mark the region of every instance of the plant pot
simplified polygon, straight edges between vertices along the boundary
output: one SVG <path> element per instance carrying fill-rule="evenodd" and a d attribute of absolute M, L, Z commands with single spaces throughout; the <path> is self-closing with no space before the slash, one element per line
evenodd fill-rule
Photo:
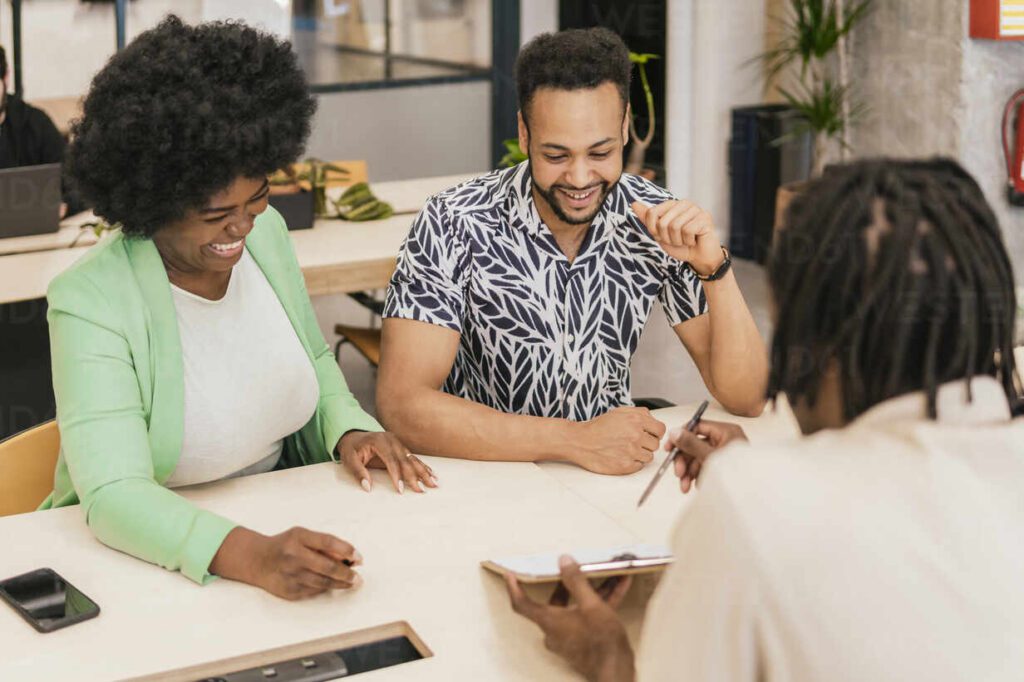
<path fill-rule="evenodd" d="M 288 230 L 296 230 L 313 228 L 315 217 L 315 202 L 314 193 L 303 189 L 296 185 L 287 185 L 283 186 L 273 186 L 269 198 L 269 202 L 284 218 Z"/>
<path fill-rule="evenodd" d="M 807 189 L 808 181 L 799 181 L 780 185 L 777 191 L 774 217 L 773 244 L 778 234 L 784 227 L 784 220 L 788 208 L 792 200 Z"/>

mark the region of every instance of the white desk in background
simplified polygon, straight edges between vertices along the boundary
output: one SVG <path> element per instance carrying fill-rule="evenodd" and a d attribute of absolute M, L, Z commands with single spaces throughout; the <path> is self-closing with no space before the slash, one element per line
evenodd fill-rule
<path fill-rule="evenodd" d="M 318 220 L 312 229 L 291 231 L 298 260 L 311 295 L 342 293 L 385 287 L 394 269 L 398 250 L 416 215 L 428 197 L 476 175 L 458 175 L 402 181 L 374 183 L 371 188 L 379 198 L 392 204 L 397 214 L 385 220 L 355 223 L 338 220 Z M 0 239 L 0 304 L 43 298 L 50 281 L 84 254 L 97 239 L 90 229 L 82 230 L 80 225 L 95 218 L 87 213 L 68 218 L 56 234 Z"/>
<path fill-rule="evenodd" d="M 0 519 L 4 550 L 0 557 L 0 576 L 5 577 L 50 566 L 101 605 L 100 617 L 50 634 L 38 634 L 10 608 L 0 608 L 0 680 L 110 680 L 153 674 L 399 621 L 407 622 L 433 653 L 433 657 L 365 674 L 365 680 L 578 680 L 564 663 L 545 650 L 538 628 L 511 612 L 502 580 L 478 567 L 481 559 L 647 542 L 665 542 L 684 500 L 669 474 L 640 513 L 635 510 L 636 499 L 654 471 L 654 464 L 628 477 L 606 477 L 580 470 L 522 463 L 498 463 L 426 458 L 440 477 L 441 488 L 425 494 L 391 492 L 382 472 L 375 472 L 375 492 L 366 495 L 340 466 L 324 464 L 220 482 L 183 491 L 194 502 L 264 533 L 276 533 L 298 524 L 350 540 L 365 556 L 364 585 L 358 590 L 325 595 L 303 602 L 287 602 L 248 585 L 223 580 L 201 587 L 178 575 L 104 547 L 92 537 L 77 506 Z M 634 641 L 639 635 L 643 610 L 655 582 L 649 577 L 638 582 L 621 612 Z M 751 438 L 784 436 L 793 430 L 780 416 L 744 421 Z M 671 424 L 689 417 L 695 405 L 655 412 L 655 416 Z"/>

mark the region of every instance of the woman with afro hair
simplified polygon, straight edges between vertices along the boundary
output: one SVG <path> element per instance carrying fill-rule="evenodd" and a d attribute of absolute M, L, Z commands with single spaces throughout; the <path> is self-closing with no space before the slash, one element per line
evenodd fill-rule
<path fill-rule="evenodd" d="M 280 468 L 334 460 L 341 462 L 368 493 L 371 487 L 367 466 L 387 467 L 397 491 L 437 485 L 432 472 L 359 406 L 350 391 L 319 329 L 284 222 L 268 202 L 268 174 L 302 154 L 315 104 L 289 44 L 237 22 L 216 22 L 190 26 L 171 15 L 112 58 L 94 78 L 68 152 L 68 175 L 99 216 L 120 228 L 53 281 L 48 292 L 54 387 L 61 447 L 53 491 L 43 508 L 80 503 L 91 531 L 105 544 L 204 583 L 216 575 L 255 585 L 292 600 L 358 584 L 359 552 L 335 536 L 299 528 L 269 538 L 200 508 L 174 492 L 174 488 Z"/>

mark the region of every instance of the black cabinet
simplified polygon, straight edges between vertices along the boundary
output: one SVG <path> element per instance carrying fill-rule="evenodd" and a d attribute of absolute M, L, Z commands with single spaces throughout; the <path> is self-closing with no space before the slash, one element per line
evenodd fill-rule
<path fill-rule="evenodd" d="M 47 305 L 45 299 L 27 301 L 0 305 L 0 439 L 53 418 L 55 414 L 50 358 L 50 348 L 46 318 Z"/>
<path fill-rule="evenodd" d="M 810 134 L 801 131 L 803 118 L 787 105 L 761 105 L 732 109 L 732 131 L 728 149 L 730 190 L 730 229 L 729 248 L 734 256 L 765 263 L 773 239 L 777 190 L 781 185 L 807 179 L 810 169 L 812 148 Z"/>

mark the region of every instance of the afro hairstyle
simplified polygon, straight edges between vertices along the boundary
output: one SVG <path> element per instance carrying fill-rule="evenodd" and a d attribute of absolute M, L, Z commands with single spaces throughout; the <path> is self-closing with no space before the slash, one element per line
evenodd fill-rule
<path fill-rule="evenodd" d="M 290 43 L 237 22 L 212 22 L 189 26 L 171 14 L 154 28 L 139 35 L 122 51 L 113 56 L 93 80 L 83 104 L 83 116 L 73 123 L 66 163 L 71 182 L 100 217 L 113 224 L 120 223 L 126 236 L 150 237 L 161 228 L 204 206 L 211 197 L 240 177 L 257 178 L 295 161 L 303 152 L 316 105 Z"/>
<path fill-rule="evenodd" d="M 628 102 L 632 67 L 628 48 L 619 36 L 608 28 L 598 27 L 586 29 L 571 29 L 539 35 L 524 46 L 517 57 L 515 68 L 519 109 L 526 121 L 528 107 L 536 90 L 545 87 L 569 91 L 595 88 L 607 82 L 611 83 L 618 89 L 624 110 Z"/>

